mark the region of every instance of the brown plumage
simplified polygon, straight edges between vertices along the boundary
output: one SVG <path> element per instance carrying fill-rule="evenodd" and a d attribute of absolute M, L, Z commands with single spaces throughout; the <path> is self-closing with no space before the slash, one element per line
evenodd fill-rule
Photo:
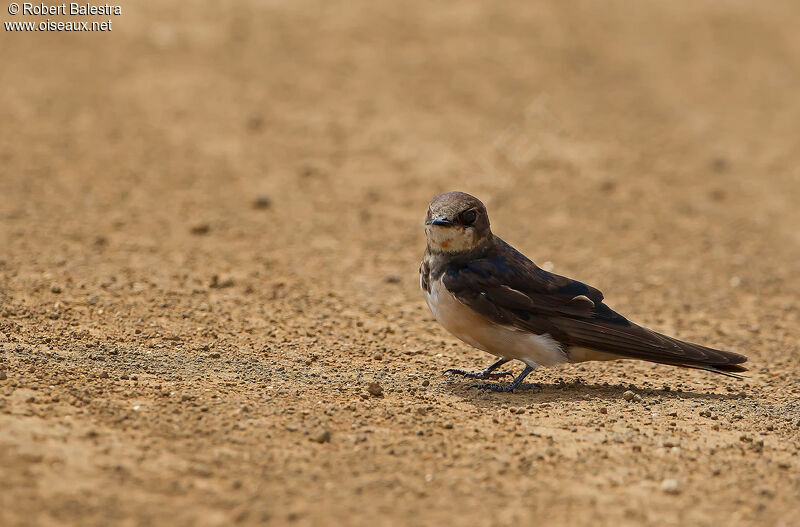
<path fill-rule="evenodd" d="M 679 340 L 635 324 L 605 305 L 602 292 L 584 283 L 545 271 L 491 232 L 485 207 L 478 199 L 463 193 L 448 193 L 436 197 L 431 203 L 426 220 L 428 245 L 421 269 L 421 284 L 432 309 L 443 324 L 453 326 L 452 315 L 441 314 L 443 290 L 494 327 L 540 336 L 549 336 L 564 355 L 564 362 L 628 358 L 699 369 L 731 376 L 747 370 L 741 364 L 748 360 L 745 356 Z M 520 359 L 532 367 L 541 362 L 529 357 L 509 356 L 486 337 L 470 337 L 463 328 L 457 336 L 504 359 Z M 436 296 L 431 293 L 436 283 L 440 283 Z"/>

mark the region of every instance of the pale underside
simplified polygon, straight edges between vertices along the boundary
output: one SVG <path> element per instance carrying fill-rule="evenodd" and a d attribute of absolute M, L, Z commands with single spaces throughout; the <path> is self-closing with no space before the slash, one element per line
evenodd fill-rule
<path fill-rule="evenodd" d="M 538 366 L 553 366 L 568 362 L 580 362 L 590 360 L 607 360 L 620 359 L 617 355 L 584 348 L 572 347 L 565 349 L 547 333 L 539 335 L 509 326 L 499 325 L 487 319 L 462 303 L 444 287 L 441 278 L 431 283 L 430 292 L 425 292 L 427 302 L 436 319 L 451 333 L 463 341 L 477 348 L 502 358 L 519 360 L 534 368 Z"/>

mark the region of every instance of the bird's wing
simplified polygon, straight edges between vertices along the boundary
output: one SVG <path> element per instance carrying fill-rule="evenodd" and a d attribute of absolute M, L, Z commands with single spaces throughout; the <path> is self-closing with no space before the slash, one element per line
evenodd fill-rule
<path fill-rule="evenodd" d="M 747 360 L 744 356 L 678 340 L 632 323 L 603 303 L 603 294 L 598 290 L 581 282 L 542 270 L 519 253 L 512 249 L 495 256 L 471 261 L 465 264 L 449 266 L 442 278 L 444 286 L 461 302 L 495 323 L 539 334 L 547 333 L 566 346 L 577 346 L 633 358 L 669 364 L 711 368 L 729 371 L 744 371 L 742 367 L 736 365 Z"/>
<path fill-rule="evenodd" d="M 545 271 L 529 262 L 512 261 L 506 254 L 490 258 L 474 260 L 462 265 L 452 265 L 446 269 L 442 279 L 444 285 L 459 301 L 496 323 L 537 332 L 547 332 L 558 339 L 560 332 L 557 327 L 544 328 L 545 320 L 566 317 L 589 320 L 593 319 L 620 324 L 630 322 L 603 304 L 603 294 L 598 290 L 581 282 Z"/>

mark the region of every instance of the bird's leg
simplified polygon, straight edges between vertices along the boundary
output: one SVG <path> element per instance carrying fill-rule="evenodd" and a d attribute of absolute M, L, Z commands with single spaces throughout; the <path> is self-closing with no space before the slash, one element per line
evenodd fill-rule
<path fill-rule="evenodd" d="M 525 368 L 509 385 L 488 384 L 490 383 L 484 384 L 473 385 L 474 388 L 489 390 L 497 392 L 511 392 L 517 389 L 527 389 L 535 387 L 537 386 L 534 384 L 529 384 L 523 385 L 523 379 L 535 369 L 527 364 Z"/>
<path fill-rule="evenodd" d="M 447 369 L 444 373 L 456 374 L 468 377 L 480 379 L 494 379 L 509 375 L 514 375 L 510 372 L 505 371 L 501 372 L 494 372 L 492 371 L 509 361 L 509 359 L 501 358 L 480 372 L 473 372 L 457 369 Z"/>

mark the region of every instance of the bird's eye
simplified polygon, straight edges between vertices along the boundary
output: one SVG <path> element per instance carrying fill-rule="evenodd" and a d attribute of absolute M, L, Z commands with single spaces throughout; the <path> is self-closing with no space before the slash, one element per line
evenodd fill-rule
<path fill-rule="evenodd" d="M 463 225 L 471 225 L 475 220 L 477 215 L 475 211 L 471 209 L 461 213 L 459 219 Z"/>

